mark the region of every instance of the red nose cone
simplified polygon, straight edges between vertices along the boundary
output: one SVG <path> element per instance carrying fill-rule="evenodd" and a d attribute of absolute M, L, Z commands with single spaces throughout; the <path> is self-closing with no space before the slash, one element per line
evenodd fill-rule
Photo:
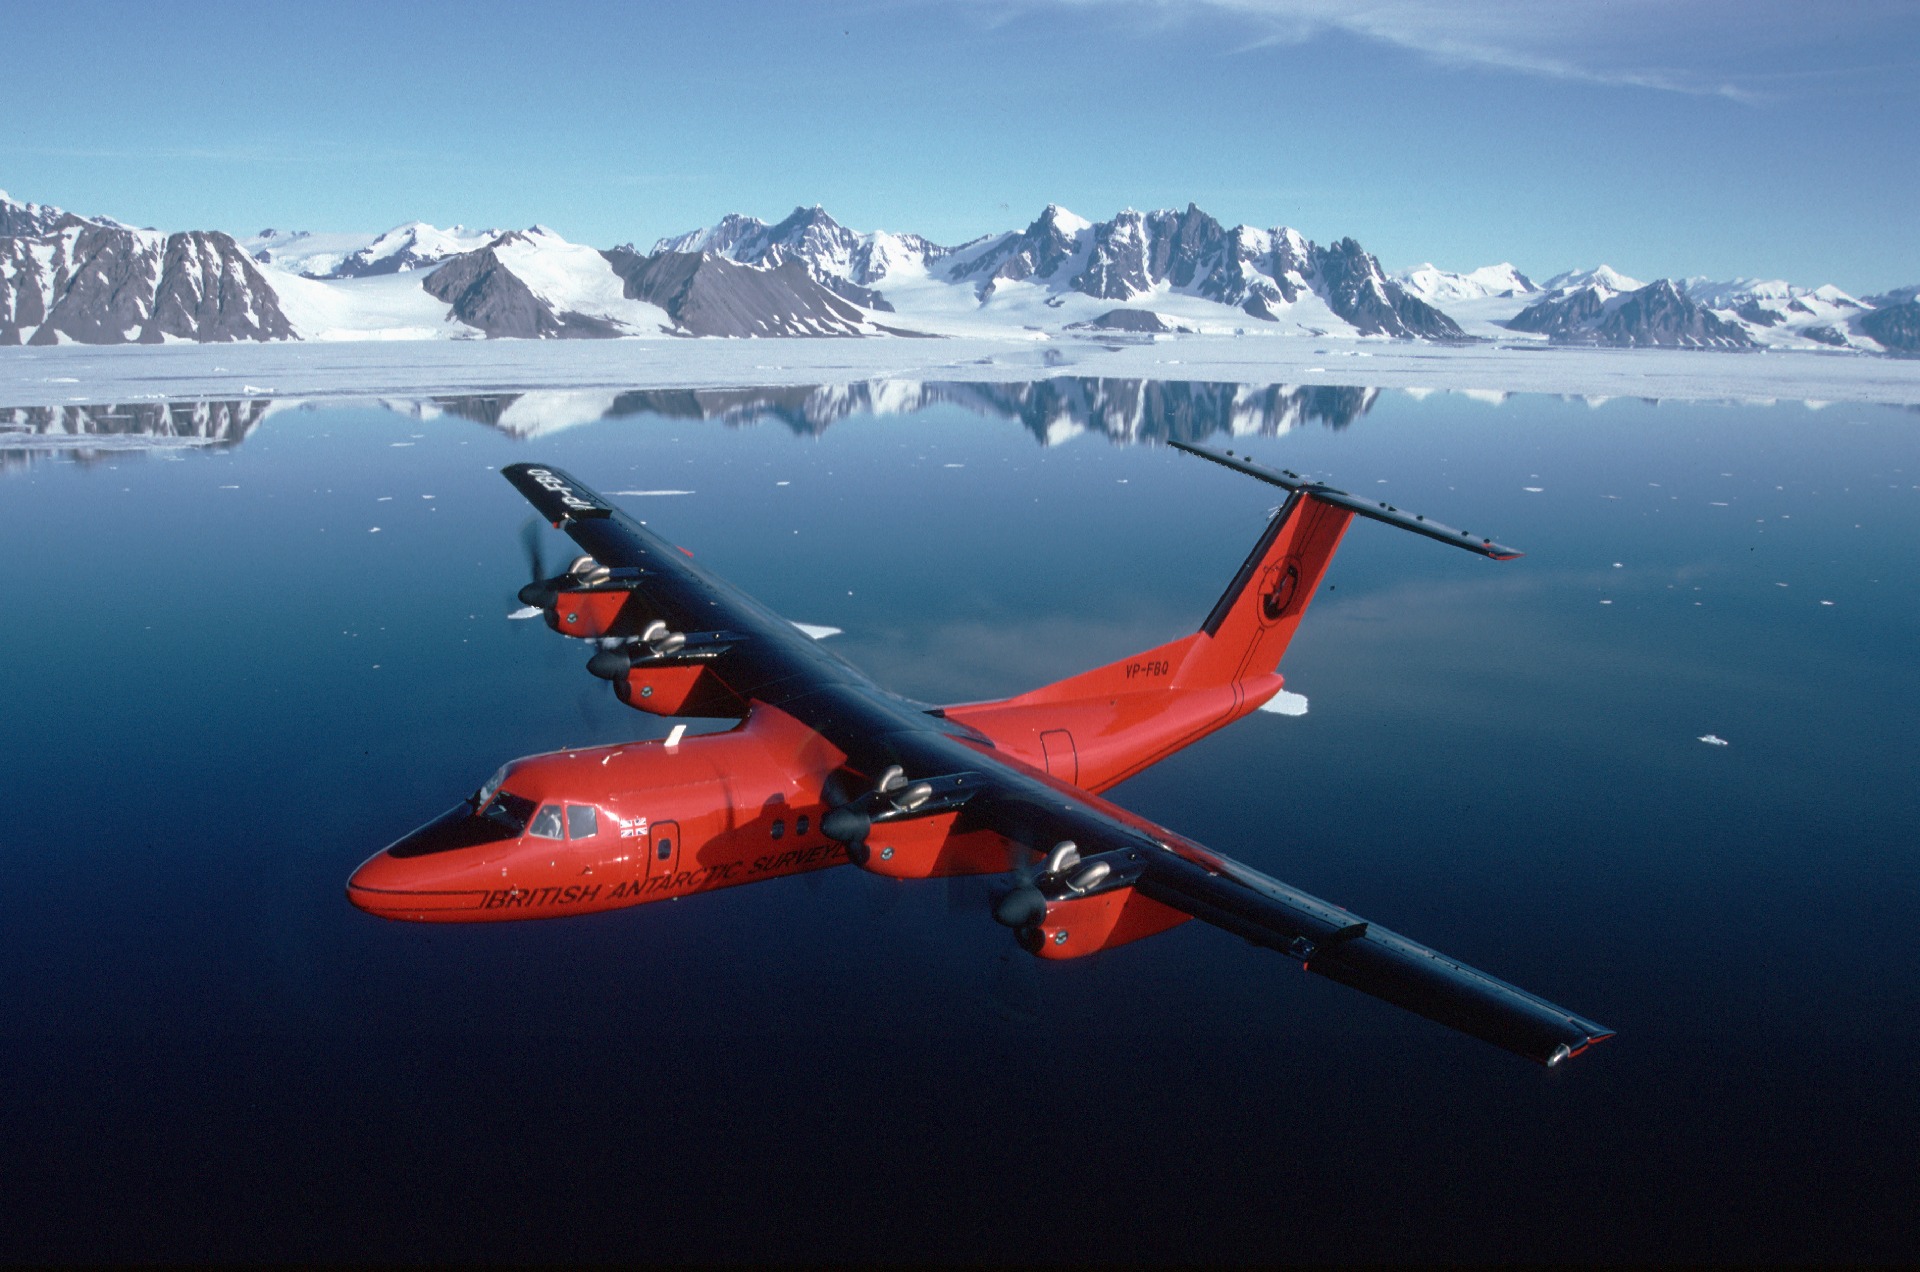
<path fill-rule="evenodd" d="M 462 918 L 462 912 L 480 909 L 487 895 L 473 858 L 477 819 L 470 816 L 471 809 L 463 804 L 442 815 L 363 863 L 349 879 L 346 890 L 349 901 L 362 910 L 385 918 L 430 921 Z"/>
<path fill-rule="evenodd" d="M 428 921 L 458 918 L 461 912 L 479 909 L 487 896 L 485 889 L 474 889 L 469 881 L 451 879 L 441 863 L 400 859 L 383 852 L 369 859 L 350 877 L 346 889 L 347 899 L 355 906 L 371 914 L 390 919 Z"/>

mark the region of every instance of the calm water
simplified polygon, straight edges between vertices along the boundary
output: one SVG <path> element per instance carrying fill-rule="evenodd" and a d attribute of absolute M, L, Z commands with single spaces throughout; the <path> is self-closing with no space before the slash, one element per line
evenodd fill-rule
<path fill-rule="evenodd" d="M 759 1257 L 1721 1259 L 1910 1255 L 1916 1220 L 1920 758 L 1920 416 L 1881 409 L 1607 403 L 1070 381 L 1049 385 L 494 398 L 278 411 L 257 403 L 0 414 L 0 503 L 7 895 L 0 959 L 10 1002 L 0 1029 L 0 1253 L 10 1257 Z M 1358 523 L 1283 667 L 1309 714 L 1252 717 L 1119 789 L 1115 798 L 1237 857 L 1616 1027 L 1616 1041 L 1551 1073 L 1316 978 L 1199 923 L 1077 965 L 1036 965 L 988 918 L 983 884 L 893 884 L 846 869 L 590 919 L 462 929 L 383 924 L 344 902 L 350 868 L 520 753 L 664 732 L 584 673 L 585 649 L 513 621 L 527 508 L 493 469 L 541 458 L 625 497 L 638 513 L 792 619 L 844 628 L 838 650 L 909 696 L 937 703 L 1013 693 L 1196 627 L 1278 493 L 1150 442 L 1203 436 L 1519 546 L 1529 555 L 1503 566 Z M 154 432 L 218 439 L 161 455 L 106 448 Z M 101 433 L 78 460 L 47 433 Z"/>

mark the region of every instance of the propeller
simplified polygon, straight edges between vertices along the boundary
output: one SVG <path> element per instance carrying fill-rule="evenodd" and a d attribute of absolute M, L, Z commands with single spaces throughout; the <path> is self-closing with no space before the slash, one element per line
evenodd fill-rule
<path fill-rule="evenodd" d="M 872 799 L 883 798 L 906 787 L 905 771 L 900 765 L 892 765 L 883 771 L 870 794 L 860 794 L 823 814 L 819 824 L 820 833 L 843 844 L 851 861 L 858 865 L 864 865 L 871 855 L 866 839 L 874 823 L 867 806 Z"/>
<path fill-rule="evenodd" d="M 635 649 L 644 649 L 644 658 L 667 658 L 685 648 L 687 639 L 684 633 L 671 631 L 664 621 L 656 619 L 647 626 L 636 641 L 624 642 L 603 648 L 589 659 L 587 668 L 592 675 L 611 681 L 625 677 L 636 663 Z M 591 565 L 585 578 L 591 579 L 607 567 Z"/>
<path fill-rule="evenodd" d="M 1037 872 L 1027 857 L 1026 850 L 1017 845 L 1013 848 L 1016 858 L 1010 871 L 1012 886 L 999 896 L 993 907 L 993 917 L 1002 925 L 1018 931 L 1035 927 L 1045 916 L 1048 900 L 1038 885 L 1040 878 L 1060 878 L 1079 864 L 1080 853 L 1072 840 L 1064 840 L 1054 846 L 1041 863 Z"/>
<path fill-rule="evenodd" d="M 881 773 L 870 793 L 858 795 L 825 814 L 820 821 L 820 831 L 829 838 L 839 841 L 847 848 L 849 858 L 857 864 L 865 864 L 869 854 L 866 838 L 872 829 L 874 813 L 908 814 L 920 809 L 933 797 L 934 787 L 928 782 L 909 783 L 901 765 L 891 765 Z"/>
<path fill-rule="evenodd" d="M 521 537 L 523 550 L 528 562 L 530 581 L 519 590 L 518 598 L 527 608 L 542 609 L 553 603 L 556 590 L 552 587 L 543 561 L 541 523 L 536 519 L 529 519 L 522 527 Z"/>

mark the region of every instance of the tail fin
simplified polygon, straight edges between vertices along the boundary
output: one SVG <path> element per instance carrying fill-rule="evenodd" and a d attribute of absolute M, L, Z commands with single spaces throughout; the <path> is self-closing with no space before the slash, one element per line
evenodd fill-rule
<path fill-rule="evenodd" d="M 1289 497 L 1270 519 L 1255 546 L 1197 633 L 1003 701 L 947 708 L 943 714 L 986 733 L 998 745 L 1088 790 L 1101 791 L 1260 706 L 1283 687 L 1276 668 L 1354 516 L 1385 522 L 1499 560 L 1521 555 L 1510 548 L 1298 476 L 1178 442 L 1172 446 L 1289 490 Z"/>
<path fill-rule="evenodd" d="M 1291 493 L 1200 630 L 1205 639 L 1197 642 L 1171 685 L 1175 689 L 1199 688 L 1256 677 L 1274 671 L 1354 515 L 1380 521 L 1495 559 L 1513 559 L 1520 552 L 1380 502 L 1365 500 L 1286 470 L 1274 470 L 1242 459 L 1176 441 L 1171 446 L 1286 489 Z"/>
<path fill-rule="evenodd" d="M 1323 503 L 1297 491 L 1281 506 L 1200 629 L 1199 636 L 1170 686 L 1175 689 L 1204 688 L 1274 672 L 1352 520 L 1352 512 Z"/>

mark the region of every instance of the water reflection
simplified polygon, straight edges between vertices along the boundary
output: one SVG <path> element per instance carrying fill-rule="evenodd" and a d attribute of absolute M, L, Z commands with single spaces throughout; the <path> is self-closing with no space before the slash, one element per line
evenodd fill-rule
<path fill-rule="evenodd" d="M 239 444 L 271 412 L 274 403 L 263 398 L 224 400 L 0 408 L 0 469 L 16 467 L 55 451 L 82 461 L 107 458 L 127 452 L 193 446 L 224 448 Z"/>
<path fill-rule="evenodd" d="M 638 390 L 602 395 L 597 403 L 584 394 L 528 394 L 435 400 L 443 409 L 527 437 L 583 421 L 640 415 L 719 422 L 737 426 L 777 422 L 802 435 L 818 435 L 834 422 L 853 415 L 902 415 L 950 404 L 990 418 L 1018 420 L 1043 444 L 1054 444 L 1090 431 L 1120 442 L 1202 439 L 1215 433 L 1276 435 L 1311 422 L 1342 429 L 1372 408 L 1380 390 L 1345 386 L 1300 386 L 1060 376 L 1044 380 L 1007 383 L 874 381 L 827 385 L 701 390 Z"/>
<path fill-rule="evenodd" d="M 778 422 L 800 435 L 818 435 L 836 421 L 855 415 L 907 415 L 938 406 L 957 407 L 990 418 L 1017 420 L 1043 445 L 1054 445 L 1091 432 L 1122 444 L 1150 441 L 1201 440 L 1213 435 L 1277 435 L 1312 423 L 1343 429 L 1372 408 L 1381 391 L 1373 388 L 1080 377 L 1004 383 L 874 380 L 840 384 L 711 389 L 565 390 L 378 400 L 384 408 L 417 418 L 455 415 L 525 439 L 600 420 L 647 416 L 748 426 Z M 0 408 L 0 463 L 17 464 L 54 450 L 84 460 L 143 446 L 234 445 L 275 410 L 316 404 L 293 399 L 250 398 L 242 400 L 119 405 Z"/>

